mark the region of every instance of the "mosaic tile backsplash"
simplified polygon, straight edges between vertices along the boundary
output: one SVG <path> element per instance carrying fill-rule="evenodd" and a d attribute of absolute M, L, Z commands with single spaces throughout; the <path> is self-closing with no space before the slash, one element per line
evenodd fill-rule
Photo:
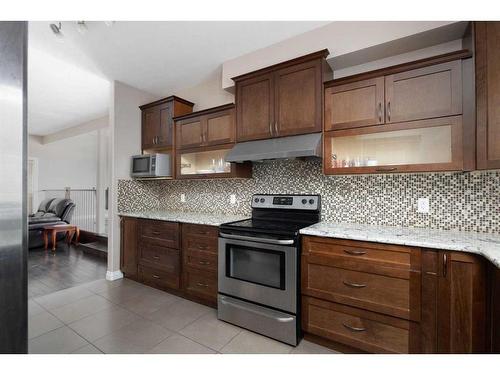
<path fill-rule="evenodd" d="M 460 173 L 392 174 L 348 176 L 323 176 L 320 161 L 277 160 L 263 163 L 253 163 L 253 179 L 145 181 L 120 180 L 118 184 L 118 208 L 120 212 L 158 209 L 238 214 L 250 214 L 251 195 L 257 193 L 303 193 L 320 194 L 322 198 L 322 220 L 334 222 L 355 223 L 457 230 L 500 234 L 500 171 Z M 430 214 L 417 213 L 417 199 L 421 197 L 430 198 Z M 237 204 L 231 205 L 229 201 L 229 194 L 236 194 Z M 180 196 L 183 192 L 186 196 L 186 203 L 180 203 Z"/>

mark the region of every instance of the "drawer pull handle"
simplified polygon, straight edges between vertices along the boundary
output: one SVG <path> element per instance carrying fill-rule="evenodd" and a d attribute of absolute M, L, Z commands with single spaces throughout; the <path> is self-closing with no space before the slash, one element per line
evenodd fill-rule
<path fill-rule="evenodd" d="M 157 275 L 153 275 L 151 276 L 155 279 L 159 279 L 161 278 Z"/>
<path fill-rule="evenodd" d="M 358 256 L 365 255 L 366 253 L 366 251 L 360 251 L 344 249 L 343 251 L 348 254 L 351 255 Z"/>
<path fill-rule="evenodd" d="M 199 282 L 195 284 L 200 287 L 205 287 L 205 288 L 209 286 L 208 284 L 199 283 Z"/>
<path fill-rule="evenodd" d="M 379 172 L 387 172 L 396 171 L 397 169 L 397 167 L 379 167 L 381 168 L 376 168 L 376 171 Z"/>
<path fill-rule="evenodd" d="M 161 258 L 158 256 L 153 256 L 153 259 L 157 260 Z"/>
<path fill-rule="evenodd" d="M 207 261 L 199 261 L 199 264 L 202 265 L 210 265 L 211 263 Z"/>
<path fill-rule="evenodd" d="M 343 284 L 349 287 L 358 288 L 363 288 L 367 286 L 364 284 L 353 283 L 348 281 L 343 281 Z"/>
<path fill-rule="evenodd" d="M 160 235 L 160 232 L 156 231 L 153 231 L 152 234 L 155 235 Z"/>
<path fill-rule="evenodd" d="M 352 331 L 357 332 L 361 332 L 366 331 L 366 328 L 358 327 L 354 327 L 346 323 L 342 323 L 344 327 Z"/>
<path fill-rule="evenodd" d="M 198 245 L 198 249 L 202 250 L 206 250 L 207 248 L 207 246 L 205 245 Z"/>

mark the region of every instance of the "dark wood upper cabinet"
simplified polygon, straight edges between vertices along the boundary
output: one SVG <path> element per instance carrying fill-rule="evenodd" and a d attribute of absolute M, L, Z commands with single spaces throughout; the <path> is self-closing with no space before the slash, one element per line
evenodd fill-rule
<path fill-rule="evenodd" d="M 273 74 L 265 74 L 257 77 L 249 78 L 239 83 L 236 83 L 237 133 L 237 141 L 239 142 L 251 140 L 271 138 L 273 136 L 274 118 L 274 97 Z"/>
<path fill-rule="evenodd" d="M 220 145 L 234 142 L 235 137 L 234 108 L 234 103 L 212 108 L 196 112 L 183 116 L 175 118 L 177 136 L 176 145 L 177 149 L 184 149 L 196 147 Z"/>
<path fill-rule="evenodd" d="M 449 62 L 385 76 L 386 123 L 392 123 L 457 115 L 462 113 L 462 67 L 460 59 Z"/>
<path fill-rule="evenodd" d="M 331 76 L 331 70 L 325 60 L 328 53 L 327 49 L 265 68 L 257 71 L 233 78 L 236 85 L 236 106 L 237 110 L 236 123 L 236 138 L 238 142 L 261 139 L 318 132 L 322 130 L 322 108 L 323 92 L 322 83 Z"/>
<path fill-rule="evenodd" d="M 500 51 L 500 22 L 475 22 L 475 50 L 476 74 L 477 144 L 477 169 L 495 169 L 500 168 Z"/>
<path fill-rule="evenodd" d="M 384 77 L 369 79 L 337 86 L 327 87 L 325 90 L 325 131 L 360 127 L 383 124 L 385 119 L 384 82 Z"/>
<path fill-rule="evenodd" d="M 274 136 L 285 136 L 298 134 L 318 132 L 321 131 L 322 111 L 322 94 L 321 96 L 323 82 L 322 73 L 322 60 L 317 59 L 315 60 L 291 66 L 277 71 L 274 78 L 275 88 L 275 124 L 274 128 L 275 132 Z"/>
<path fill-rule="evenodd" d="M 173 117 L 183 115 L 192 112 L 193 103 L 175 96 L 172 96 L 147 104 L 140 106 L 142 113 L 142 150 L 154 150 L 171 148 L 174 144 L 174 126 Z"/>

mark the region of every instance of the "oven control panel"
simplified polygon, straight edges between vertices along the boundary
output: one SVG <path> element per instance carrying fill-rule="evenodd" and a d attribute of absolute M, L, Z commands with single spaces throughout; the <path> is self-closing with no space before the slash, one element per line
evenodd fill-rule
<path fill-rule="evenodd" d="M 252 196 L 252 208 L 274 208 L 308 210 L 319 210 L 321 200 L 320 195 L 277 195 L 257 194 Z"/>

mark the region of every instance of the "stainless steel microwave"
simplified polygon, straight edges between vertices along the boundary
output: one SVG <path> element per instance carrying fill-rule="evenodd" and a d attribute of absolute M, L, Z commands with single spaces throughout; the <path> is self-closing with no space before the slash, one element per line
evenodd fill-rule
<path fill-rule="evenodd" d="M 172 177 L 171 162 L 171 158 L 170 154 L 145 154 L 143 155 L 138 155 L 132 156 L 131 165 L 131 178 L 143 178 L 166 177 Z"/>

